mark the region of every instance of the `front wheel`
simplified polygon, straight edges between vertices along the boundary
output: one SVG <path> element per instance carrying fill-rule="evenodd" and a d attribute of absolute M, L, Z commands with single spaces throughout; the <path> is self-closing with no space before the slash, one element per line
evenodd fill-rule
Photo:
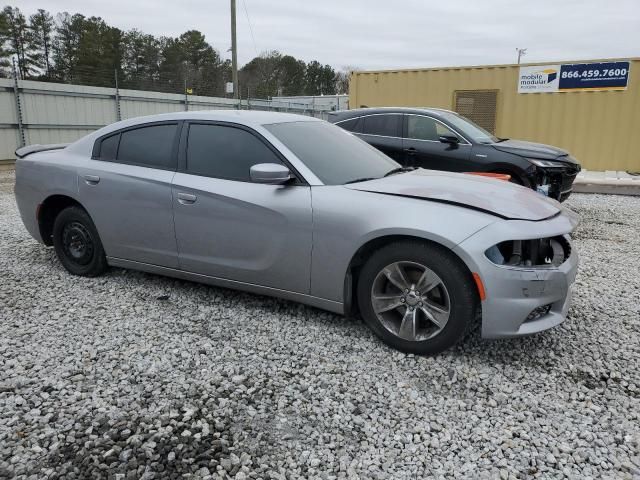
<path fill-rule="evenodd" d="M 58 258 L 67 271 L 75 275 L 92 277 L 103 273 L 107 268 L 105 253 L 96 229 L 91 219 L 85 210 L 74 206 L 65 209 L 59 213 L 54 222 L 53 231 L 53 243 Z"/>
<path fill-rule="evenodd" d="M 386 246 L 375 252 L 366 263 L 361 271 L 358 284 L 358 302 L 363 318 L 373 331 L 389 346 L 408 353 L 423 354 L 435 354 L 452 346 L 460 339 L 474 320 L 478 303 L 478 295 L 471 275 L 459 259 L 442 247 L 420 242 L 398 242 Z"/>

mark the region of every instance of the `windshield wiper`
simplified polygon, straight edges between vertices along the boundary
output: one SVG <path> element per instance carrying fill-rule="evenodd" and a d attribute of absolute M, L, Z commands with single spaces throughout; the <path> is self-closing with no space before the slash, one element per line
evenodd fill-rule
<path fill-rule="evenodd" d="M 499 143 L 509 140 L 508 138 L 499 138 L 497 142 L 495 143 Z"/>
<path fill-rule="evenodd" d="M 393 169 L 385 174 L 384 177 L 387 177 L 394 174 L 407 172 L 412 171 L 416 169 L 416 167 L 399 167 Z"/>
<path fill-rule="evenodd" d="M 345 182 L 344 185 L 349 184 L 363 182 L 377 179 L 377 177 L 362 177 L 364 178 L 359 178 Z"/>

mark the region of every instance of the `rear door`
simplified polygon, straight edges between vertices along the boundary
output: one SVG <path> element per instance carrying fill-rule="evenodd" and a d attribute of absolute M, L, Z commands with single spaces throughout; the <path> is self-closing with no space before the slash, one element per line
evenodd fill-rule
<path fill-rule="evenodd" d="M 312 232 L 311 192 L 309 186 L 299 181 L 284 185 L 271 185 L 252 183 L 250 177 L 250 166 L 260 163 L 287 163 L 277 150 L 252 129 L 239 125 L 217 122 L 191 122 L 184 130 L 181 143 L 180 168 L 173 181 L 174 213 L 180 266 L 183 270 L 215 277 L 301 293 L 309 292 Z"/>
<path fill-rule="evenodd" d="M 403 157 L 402 146 L 402 114 L 393 113 L 367 115 L 360 118 L 361 126 L 361 132 L 355 132 L 358 136 L 390 157 L 397 161 L 401 162 Z"/>
<path fill-rule="evenodd" d="M 427 169 L 451 171 L 456 172 L 473 171 L 474 169 L 470 160 L 471 144 L 465 139 L 442 122 L 430 116 L 411 114 L 404 115 L 403 164 Z M 456 136 L 459 140 L 459 144 L 444 143 L 439 140 L 440 135 Z"/>
<path fill-rule="evenodd" d="M 173 219 L 171 183 L 176 169 L 180 122 L 163 122 L 138 126 L 111 134 L 98 140 L 95 145 L 92 158 L 78 169 L 78 185 L 80 200 L 93 219 L 105 249 L 106 256 L 173 268 L 178 266 Z"/>

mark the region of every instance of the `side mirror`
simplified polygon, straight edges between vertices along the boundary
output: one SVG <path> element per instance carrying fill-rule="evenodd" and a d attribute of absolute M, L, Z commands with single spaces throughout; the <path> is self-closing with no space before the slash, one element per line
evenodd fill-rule
<path fill-rule="evenodd" d="M 292 179 L 290 170 L 286 167 L 284 165 L 271 163 L 254 164 L 250 169 L 250 175 L 252 182 L 257 183 L 279 185 L 277 184 L 282 184 Z"/>
<path fill-rule="evenodd" d="M 454 135 L 441 135 L 438 137 L 440 142 L 449 144 L 454 145 L 456 145 L 460 143 L 460 141 L 458 137 Z"/>

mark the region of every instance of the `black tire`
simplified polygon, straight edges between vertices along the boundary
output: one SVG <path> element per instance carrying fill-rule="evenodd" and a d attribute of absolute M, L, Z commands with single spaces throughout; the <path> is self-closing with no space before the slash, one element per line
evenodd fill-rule
<path fill-rule="evenodd" d="M 75 275 L 93 277 L 102 274 L 107 268 L 107 264 L 104 250 L 95 226 L 86 211 L 79 207 L 73 206 L 65 209 L 59 213 L 55 219 L 53 227 L 53 243 L 58 258 L 66 270 Z"/>
<path fill-rule="evenodd" d="M 460 259 L 443 247 L 425 242 L 413 241 L 403 241 L 390 244 L 374 252 L 364 265 L 359 276 L 357 290 L 358 303 L 362 317 L 376 335 L 386 344 L 403 352 L 417 354 L 436 354 L 451 347 L 459 341 L 474 323 L 479 302 L 477 288 L 471 274 Z M 424 339 L 406 340 L 389 330 L 375 312 L 372 299 L 374 282 L 380 282 L 382 271 L 397 262 L 410 265 L 417 264 L 426 267 L 436 274 L 446 291 L 448 310 L 448 319 L 440 331 L 435 336 Z M 401 318 L 408 309 L 408 303 L 404 303 L 397 308 L 389 311 L 394 315 L 396 311 Z M 422 315 L 418 322 L 429 328 L 428 320 Z M 408 297 L 403 295 L 402 302 L 408 302 Z"/>

